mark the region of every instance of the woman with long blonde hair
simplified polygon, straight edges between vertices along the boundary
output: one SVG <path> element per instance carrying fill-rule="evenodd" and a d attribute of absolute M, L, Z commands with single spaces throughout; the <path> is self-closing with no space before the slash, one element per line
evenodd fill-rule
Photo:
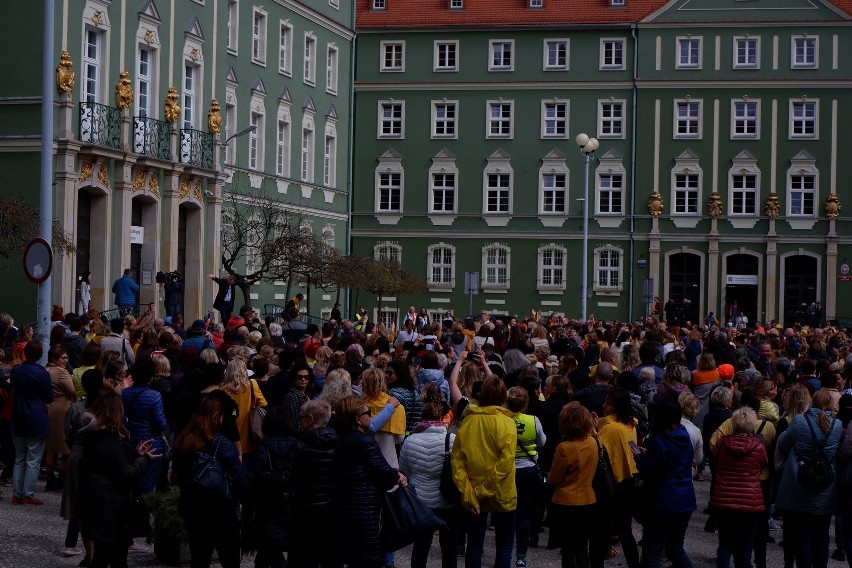
<path fill-rule="evenodd" d="M 222 390 L 232 398 L 237 405 L 238 411 L 236 422 L 240 436 L 240 440 L 237 449 L 241 458 L 244 454 L 254 451 L 255 444 L 250 431 L 249 417 L 253 397 L 256 406 L 267 407 L 267 402 L 256 382 L 248 377 L 246 365 L 242 359 L 237 358 L 229 361 L 221 386 Z"/>
<path fill-rule="evenodd" d="M 406 412 L 403 406 L 399 404 L 389 420 L 382 425 L 375 434 L 375 438 L 387 462 L 397 470 L 399 466 L 396 445 L 401 443 L 406 431 Z M 362 374 L 362 388 L 365 401 L 371 413 L 371 417 L 375 417 L 383 410 L 390 400 L 384 372 L 376 367 L 369 367 Z"/>

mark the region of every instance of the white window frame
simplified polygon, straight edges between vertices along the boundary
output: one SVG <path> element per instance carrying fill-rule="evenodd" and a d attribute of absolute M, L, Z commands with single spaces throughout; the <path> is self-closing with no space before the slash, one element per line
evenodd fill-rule
<path fill-rule="evenodd" d="M 699 99 L 677 99 L 673 101 L 673 138 L 678 139 L 701 139 L 703 131 L 703 101 Z M 687 132 L 681 132 L 682 126 L 686 127 Z"/>
<path fill-rule="evenodd" d="M 101 70 L 104 65 L 105 32 L 100 29 L 87 27 L 84 29 L 82 67 L 82 79 L 81 83 L 82 93 L 81 101 L 101 103 L 102 91 Z M 90 54 L 89 46 L 94 46 L 94 58 Z"/>
<path fill-rule="evenodd" d="M 232 103 L 226 98 L 224 117 L 224 133 L 223 140 L 227 140 L 236 127 L 237 119 L 237 106 L 235 98 Z M 225 164 L 233 164 L 235 157 L 235 147 L 236 139 L 230 139 L 225 146 Z"/>
<path fill-rule="evenodd" d="M 377 125 L 377 138 L 382 139 L 382 138 L 405 139 L 405 101 L 391 100 L 378 100 Z M 400 108 L 399 117 L 392 116 L 386 118 L 385 113 L 386 106 L 389 109 Z M 398 122 L 399 124 L 399 133 L 394 132 L 393 125 Z M 385 134 L 385 124 L 390 126 L 389 132 Z"/>
<path fill-rule="evenodd" d="M 515 55 L 515 43 L 513 39 L 497 39 L 489 41 L 489 50 L 488 54 L 489 58 L 488 71 L 511 71 L 514 69 Z M 508 64 L 506 61 L 508 58 Z"/>
<path fill-rule="evenodd" d="M 801 99 L 791 99 L 789 105 L 789 125 L 788 127 L 789 139 L 798 139 L 819 140 L 819 99 Z M 813 133 L 802 132 L 798 133 L 795 132 L 796 128 L 804 129 L 807 124 L 811 124 L 813 129 Z M 813 108 L 813 117 L 808 117 L 805 109 Z"/>
<path fill-rule="evenodd" d="M 239 5 L 238 0 L 228 0 L 226 22 L 226 48 L 228 52 L 234 55 L 238 55 L 238 42 L 239 20 Z"/>
<path fill-rule="evenodd" d="M 739 217 L 755 217 L 757 214 L 757 202 L 759 183 L 759 174 L 747 172 L 732 172 L 729 176 L 729 196 L 730 202 L 729 215 Z M 752 209 L 751 213 L 748 209 Z"/>
<path fill-rule="evenodd" d="M 816 160 L 806 152 L 802 152 L 791 160 L 791 165 L 787 172 L 786 182 L 787 196 L 787 216 L 797 218 L 817 218 L 819 199 L 819 172 L 815 166 Z M 811 213 L 794 213 L 794 193 L 808 194 L 812 195 Z M 806 178 L 813 178 L 813 189 L 808 189 L 793 186 L 796 181 L 804 182 Z M 804 206 L 804 199 L 802 199 L 802 206 Z"/>
<path fill-rule="evenodd" d="M 760 139 L 760 100 L 752 99 L 745 100 L 739 99 L 733 99 L 731 102 L 731 122 L 730 139 L 748 139 L 755 140 Z M 753 133 L 748 131 L 753 129 Z"/>
<path fill-rule="evenodd" d="M 622 70 L 626 68 L 625 57 L 626 43 L 624 38 L 600 38 L 600 62 L 599 66 L 600 70 Z M 620 50 L 616 48 L 620 46 Z"/>
<path fill-rule="evenodd" d="M 482 247 L 482 257 L 481 288 L 485 290 L 509 290 L 511 281 L 511 249 L 508 245 L 499 243 L 488 243 Z M 500 262 L 499 256 L 495 255 L 495 262 L 489 262 L 489 253 L 491 250 L 503 252 L 503 262 Z"/>
<path fill-rule="evenodd" d="M 791 69 L 818 69 L 819 55 L 819 36 L 802 34 L 791 38 Z M 806 48 L 806 50 L 802 55 L 805 57 L 800 57 L 799 43 L 812 43 L 812 48 Z M 809 50 L 813 53 L 808 55 Z"/>
<path fill-rule="evenodd" d="M 155 66 L 155 49 L 146 45 L 140 45 L 137 50 L 136 75 L 135 103 L 136 116 L 141 117 L 150 117 L 156 115 L 153 105 L 153 100 L 156 89 L 154 82 L 157 76 Z"/>
<path fill-rule="evenodd" d="M 559 171 L 554 168 L 549 171 L 542 171 L 546 168 L 542 168 L 539 173 L 539 215 L 565 216 L 568 211 L 568 175 L 567 171 Z M 561 192 L 561 207 L 558 206 L 559 196 Z M 547 182 L 552 178 L 552 183 Z"/>
<path fill-rule="evenodd" d="M 293 29 L 293 27 L 289 20 L 279 20 L 278 67 L 279 73 L 288 77 L 292 76 Z"/>
<path fill-rule="evenodd" d="M 384 41 L 380 43 L 380 58 L 379 67 L 381 72 L 405 72 L 405 41 Z M 388 64 L 389 55 L 391 64 Z"/>
<path fill-rule="evenodd" d="M 326 92 L 332 95 L 337 95 L 338 89 L 339 50 L 336 44 L 332 43 L 327 44 L 326 77 Z"/>
<path fill-rule="evenodd" d="M 760 49 L 761 45 L 759 36 L 737 36 L 733 38 L 733 60 L 732 64 L 734 69 L 760 69 Z M 748 45 L 754 44 L 754 61 L 749 62 L 750 49 L 746 46 L 746 59 L 741 59 L 741 44 Z"/>
<path fill-rule="evenodd" d="M 622 139 L 626 138 L 625 117 L 626 101 L 617 99 L 603 99 L 598 101 L 598 126 L 597 130 L 599 139 L 603 138 L 610 139 Z M 614 110 L 617 108 L 620 116 L 616 118 Z M 614 132 L 616 125 L 620 132 Z M 607 107 L 609 107 L 609 111 L 607 113 Z"/>
<path fill-rule="evenodd" d="M 570 101 L 567 99 L 546 99 L 541 101 L 541 139 L 567 139 L 569 135 L 569 121 Z M 563 116 L 560 118 L 558 115 L 561 107 Z M 558 133 L 561 125 L 562 132 Z"/>
<path fill-rule="evenodd" d="M 701 69 L 703 62 L 703 38 L 700 36 L 679 36 L 676 38 L 675 63 L 675 69 Z"/>
<path fill-rule="evenodd" d="M 570 40 L 567 38 L 549 38 L 543 40 L 543 71 L 565 71 L 569 69 L 570 47 Z M 557 56 L 557 63 L 551 62 L 551 46 L 554 46 L 558 51 L 560 47 L 564 50 L 564 63 L 558 64 L 558 53 Z"/>
<path fill-rule="evenodd" d="M 190 61 L 184 61 L 184 66 L 181 102 L 181 128 L 186 129 L 190 128 L 195 129 L 197 124 L 198 110 L 197 112 L 198 91 L 197 86 L 200 81 L 200 66 Z"/>
<path fill-rule="evenodd" d="M 460 55 L 459 48 L 459 40 L 435 40 L 433 46 L 433 72 L 457 72 L 459 69 L 459 59 Z M 452 48 L 454 65 L 444 64 L 443 59 L 449 59 L 448 55 L 446 57 L 442 56 L 442 48 L 446 48 L 448 54 L 451 46 Z"/>
<path fill-rule="evenodd" d="M 339 0 L 328 0 L 328 5 L 334 9 L 339 10 Z"/>
<path fill-rule="evenodd" d="M 442 100 L 433 100 L 431 103 L 431 138 L 436 139 L 458 139 L 458 122 L 459 100 Z M 439 116 L 439 109 L 444 108 L 443 116 Z M 451 108 L 452 117 L 450 117 L 450 110 Z"/>
<path fill-rule="evenodd" d="M 303 82 L 308 85 L 315 86 L 316 80 L 316 69 L 317 39 L 313 32 L 306 32 L 304 36 L 303 63 L 304 63 L 303 74 Z"/>
<path fill-rule="evenodd" d="M 266 63 L 267 37 L 267 12 L 258 7 L 254 7 L 253 11 L 252 26 L 252 62 L 265 67 Z"/>
<path fill-rule="evenodd" d="M 513 212 L 513 200 L 514 174 L 510 160 L 505 154 L 498 150 L 487 159 L 487 164 L 483 171 L 482 193 L 483 197 L 483 202 L 482 207 L 483 215 L 494 216 L 511 216 Z M 508 204 L 508 209 L 502 211 L 498 209 L 493 211 L 489 210 L 489 194 L 492 190 L 501 193 L 507 190 Z M 508 187 L 504 188 L 499 185 L 491 186 L 489 176 L 491 175 L 508 176 Z M 499 204 L 499 195 L 497 195 L 498 201 Z"/>
<path fill-rule="evenodd" d="M 251 115 L 251 125 L 255 125 L 257 128 L 249 133 L 249 169 L 259 171 L 263 171 L 264 141 L 264 115 L 256 111 L 252 110 Z"/>
<path fill-rule="evenodd" d="M 490 139 L 512 139 L 514 136 L 514 100 L 490 100 L 486 101 L 486 127 L 485 138 Z M 500 112 L 499 116 L 495 117 L 493 112 L 499 107 Z M 507 107 L 509 114 L 508 119 L 502 115 Z M 495 125 L 498 130 L 497 134 L 492 132 Z M 504 126 L 508 123 L 508 132 L 505 132 Z"/>
<path fill-rule="evenodd" d="M 452 215 L 458 213 L 459 191 L 459 171 L 455 161 L 455 157 L 450 154 L 447 151 L 443 150 L 436 155 L 432 157 L 432 162 L 428 174 L 428 184 L 429 190 L 427 199 L 428 201 L 427 207 L 430 215 Z M 445 199 L 443 200 L 444 206 L 440 207 L 436 207 L 436 193 L 439 191 L 452 196 L 452 207 L 447 209 Z M 440 187 L 436 185 L 436 176 L 452 176 L 452 185 L 445 184 Z"/>
<path fill-rule="evenodd" d="M 386 0 L 372 0 L 372 9 L 375 10 L 385 10 L 386 8 Z"/>
<path fill-rule="evenodd" d="M 451 10 L 460 10 L 464 8 L 464 0 L 450 0 L 450 4 L 449 6 Z"/>
<path fill-rule="evenodd" d="M 602 294 L 616 294 L 623 291 L 624 283 L 623 273 L 624 271 L 624 252 L 621 248 L 611 245 L 603 245 L 594 249 L 594 278 L 592 284 L 592 289 L 595 293 Z M 613 254 L 617 254 L 617 266 L 613 266 Z M 617 284 L 613 285 L 611 281 L 613 273 L 617 279 Z M 602 276 L 606 276 L 607 283 L 603 285 L 600 282 Z"/>
<path fill-rule="evenodd" d="M 542 9 L 543 7 L 543 0 L 529 0 L 528 8 L 532 9 Z"/>
<path fill-rule="evenodd" d="M 455 273 L 456 247 L 443 242 L 438 242 L 427 247 L 427 285 L 431 288 L 438 288 L 453 289 L 455 286 Z M 435 279 L 435 271 L 437 268 L 440 273 L 439 279 Z M 435 260 L 436 253 L 442 253 L 437 263 Z M 449 253 L 449 260 L 445 257 Z"/>
<path fill-rule="evenodd" d="M 567 275 L 567 260 L 568 252 L 566 248 L 555 243 L 549 243 L 538 248 L 537 253 L 537 290 L 541 292 L 554 291 L 562 291 L 566 289 Z M 546 260 L 551 262 L 545 263 Z"/>
<path fill-rule="evenodd" d="M 380 162 L 375 172 L 375 212 L 382 214 L 401 214 L 403 211 L 404 183 L 404 172 L 400 160 L 392 158 L 384 161 L 380 157 Z M 382 198 L 381 194 L 384 189 L 388 192 L 387 207 L 382 207 Z M 393 203 L 392 194 L 395 191 L 398 195 L 398 208 L 393 208 L 389 206 Z M 398 176 L 398 183 L 385 183 L 383 176 L 391 176 L 386 178 L 390 182 L 394 181 L 393 175 Z"/>
<path fill-rule="evenodd" d="M 289 177 L 290 173 L 290 155 L 291 133 L 291 126 L 289 121 L 279 117 L 277 122 L 276 141 L 276 175 L 283 177 Z"/>
<path fill-rule="evenodd" d="M 314 162 L 315 140 L 315 129 L 312 122 L 303 122 L 300 140 L 300 180 L 305 183 L 313 183 L 314 179 Z"/>
<path fill-rule="evenodd" d="M 337 146 L 337 137 L 326 131 L 325 136 L 323 164 L 323 185 L 326 187 L 334 187 L 336 178 Z"/>
<path fill-rule="evenodd" d="M 391 260 L 402 264 L 402 246 L 397 243 L 388 241 L 383 241 L 375 244 L 373 248 L 373 258 L 376 260 Z"/>

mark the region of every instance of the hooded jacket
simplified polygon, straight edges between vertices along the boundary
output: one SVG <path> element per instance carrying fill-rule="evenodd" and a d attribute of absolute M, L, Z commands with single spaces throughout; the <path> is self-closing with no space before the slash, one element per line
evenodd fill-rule
<path fill-rule="evenodd" d="M 446 400 L 450 400 L 450 395 L 449 384 L 444 375 L 444 372 L 440 369 L 420 369 L 415 376 L 415 387 L 417 392 L 421 392 L 426 383 L 434 383 L 439 387 Z"/>
<path fill-rule="evenodd" d="M 517 441 L 517 427 L 509 410 L 498 406 L 479 406 L 469 405 L 452 448 L 452 468 L 454 481 L 462 494 L 462 503 L 466 511 L 478 506 L 482 512 L 507 512 L 517 509 L 517 494 L 515 482 L 515 452 Z"/>
<path fill-rule="evenodd" d="M 696 509 L 696 500 L 692 477 L 693 448 L 689 435 L 684 427 L 679 425 L 675 430 L 662 434 L 654 434 L 645 443 L 647 451 L 636 457 L 638 472 L 643 475 L 648 494 L 649 514 L 671 514 L 691 512 Z"/>
<path fill-rule="evenodd" d="M 768 464 L 766 449 L 760 440 L 751 436 L 730 435 L 720 438 L 712 450 L 715 463 L 714 480 L 710 503 L 712 509 L 728 510 L 746 512 L 757 512 L 765 510 L 760 481 L 760 470 Z"/>

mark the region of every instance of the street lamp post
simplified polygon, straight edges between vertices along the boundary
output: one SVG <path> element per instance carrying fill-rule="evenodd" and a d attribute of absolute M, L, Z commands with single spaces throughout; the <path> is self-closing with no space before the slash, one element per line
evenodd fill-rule
<path fill-rule="evenodd" d="M 582 277 L 581 318 L 584 323 L 587 319 L 588 279 L 588 219 L 589 201 L 588 197 L 589 189 L 589 169 L 591 158 L 594 153 L 599 147 L 599 143 L 597 139 L 591 138 L 585 133 L 580 133 L 574 140 L 579 147 L 585 162 L 584 185 L 583 228 L 582 259 Z"/>

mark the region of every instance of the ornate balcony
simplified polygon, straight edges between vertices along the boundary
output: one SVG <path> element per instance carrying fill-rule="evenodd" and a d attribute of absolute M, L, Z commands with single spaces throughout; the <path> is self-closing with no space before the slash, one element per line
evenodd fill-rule
<path fill-rule="evenodd" d="M 170 140 L 171 125 L 167 122 L 147 117 L 134 117 L 133 130 L 133 144 L 134 152 L 150 157 L 162 160 L 171 160 Z"/>
<path fill-rule="evenodd" d="M 184 164 L 196 166 L 207 169 L 214 169 L 213 135 L 207 132 L 191 129 L 180 129 L 180 152 L 179 161 Z"/>
<path fill-rule="evenodd" d="M 121 149 L 121 109 L 93 102 L 80 102 L 80 139 L 83 143 L 96 145 L 116 149 Z"/>

